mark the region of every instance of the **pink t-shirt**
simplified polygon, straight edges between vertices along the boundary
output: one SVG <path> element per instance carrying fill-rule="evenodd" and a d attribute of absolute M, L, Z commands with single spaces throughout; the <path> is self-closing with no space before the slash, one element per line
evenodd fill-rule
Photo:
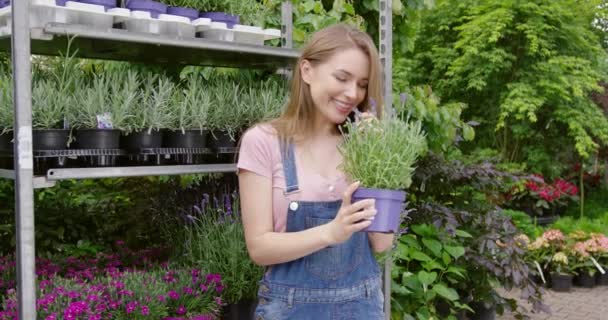
<path fill-rule="evenodd" d="M 279 142 L 275 129 L 270 124 L 261 124 L 250 129 L 242 137 L 237 168 L 247 170 L 272 180 L 272 193 L 274 232 L 282 232 L 286 230 L 287 211 L 290 201 L 332 201 L 341 199 L 343 193 L 349 184 L 344 174 L 328 179 L 314 172 L 306 172 L 300 167 L 297 146 L 295 152 L 299 191 L 288 195 L 283 195 L 286 185 L 281 156 Z"/>

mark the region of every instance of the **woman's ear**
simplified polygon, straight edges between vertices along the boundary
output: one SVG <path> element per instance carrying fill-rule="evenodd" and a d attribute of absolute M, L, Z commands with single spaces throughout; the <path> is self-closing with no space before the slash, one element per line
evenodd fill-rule
<path fill-rule="evenodd" d="M 312 80 L 313 67 L 309 60 L 303 59 L 299 67 L 300 67 L 300 72 L 302 79 L 305 83 L 310 84 Z"/>

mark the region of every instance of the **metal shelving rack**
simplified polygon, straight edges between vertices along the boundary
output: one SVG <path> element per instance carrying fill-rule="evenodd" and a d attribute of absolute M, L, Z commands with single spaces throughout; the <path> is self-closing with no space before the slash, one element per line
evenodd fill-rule
<path fill-rule="evenodd" d="M 36 293 L 34 215 L 34 188 L 52 187 L 57 180 L 114 177 L 124 177 L 158 175 L 174 175 L 209 172 L 236 172 L 235 164 L 87 168 L 65 169 L 50 169 L 45 176 L 34 176 L 32 143 L 31 54 L 55 55 L 66 46 L 68 37 L 76 36 L 74 45 L 78 50 L 78 57 L 168 64 L 224 66 L 250 68 L 264 67 L 289 68 L 300 54 L 292 48 L 292 4 L 289 0 L 282 3 L 281 48 L 256 46 L 199 39 L 188 39 L 149 34 L 127 32 L 121 29 L 97 30 L 86 26 L 51 23 L 42 28 L 29 28 L 30 1 L 11 1 L 12 11 L 12 36 L 0 37 L 0 51 L 11 51 L 12 59 L 15 118 L 14 123 L 14 170 L 0 169 L 0 178 L 15 179 L 15 194 L 17 249 L 17 273 L 19 318 L 25 320 L 36 320 Z M 383 77 L 385 102 L 389 103 L 392 99 L 392 0 L 379 0 L 380 16 L 379 52 L 384 72 Z M 390 271 L 392 262 L 387 260 L 384 271 L 384 283 L 386 319 L 390 319 Z"/>

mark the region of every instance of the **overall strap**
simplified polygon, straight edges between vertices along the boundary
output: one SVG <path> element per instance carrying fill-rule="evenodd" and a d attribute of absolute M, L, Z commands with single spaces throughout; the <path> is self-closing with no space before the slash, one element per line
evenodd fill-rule
<path fill-rule="evenodd" d="M 283 139 L 280 139 L 280 146 L 281 152 L 282 162 L 285 178 L 286 188 L 284 192 L 285 195 L 291 194 L 299 191 L 297 172 L 295 159 L 294 148 L 294 144 L 290 141 L 283 141 Z M 285 145 L 287 142 L 287 146 Z"/>

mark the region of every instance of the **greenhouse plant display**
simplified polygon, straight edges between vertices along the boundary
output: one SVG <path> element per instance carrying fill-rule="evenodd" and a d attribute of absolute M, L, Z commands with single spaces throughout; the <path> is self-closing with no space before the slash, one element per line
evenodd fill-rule
<path fill-rule="evenodd" d="M 124 77 L 119 73 L 106 73 L 95 76 L 91 85 L 76 92 L 76 98 L 79 103 L 71 106 L 68 115 L 72 128 L 76 128 L 75 141 L 77 149 L 118 149 L 120 144 L 120 129 L 124 127 L 126 121 L 129 117 L 129 109 L 136 100 L 137 92 L 127 90 L 127 86 L 123 86 Z"/>
<path fill-rule="evenodd" d="M 173 112 L 170 103 L 175 86 L 168 78 L 155 76 L 147 77 L 141 89 L 139 89 L 141 81 L 140 77 L 136 72 L 130 71 L 127 74 L 123 89 L 124 93 L 123 97 L 127 97 L 133 100 L 128 111 L 130 116 L 126 118 L 123 133 L 122 145 L 125 149 L 132 150 L 159 148 L 162 146 L 162 140 L 163 134 L 161 130 L 169 127 L 171 122 Z M 135 97 L 130 96 L 128 92 L 136 92 Z"/>
<path fill-rule="evenodd" d="M 191 75 L 187 80 L 183 91 L 175 90 L 172 97 L 171 106 L 174 110 L 172 117 L 172 130 L 167 133 L 165 144 L 166 147 L 179 148 L 205 148 L 207 145 L 207 137 L 208 131 L 207 126 L 208 112 L 211 101 L 211 97 L 209 92 L 201 77 Z"/>
<path fill-rule="evenodd" d="M 399 227 L 401 214 L 403 211 L 406 194 L 403 190 L 410 186 L 417 159 L 427 151 L 425 135 L 422 131 L 420 122 L 412 122 L 402 121 L 396 118 L 387 116 L 380 119 L 373 119 L 359 123 L 349 121 L 345 124 L 346 132 L 343 143 L 338 147 L 343 157 L 342 171 L 354 181 L 360 181 L 361 186 L 353 195 L 353 202 L 365 199 L 372 198 L 376 200 L 375 205 L 378 213 L 370 226 L 363 230 L 369 232 L 396 232 Z"/>
<path fill-rule="evenodd" d="M 73 94 L 60 90 L 54 81 L 45 79 L 34 83 L 34 87 L 32 91 L 32 108 L 33 146 L 34 150 L 62 150 L 67 148 L 69 133 L 69 129 L 64 129 L 65 107 L 74 104 Z"/>
<path fill-rule="evenodd" d="M 245 106 L 239 102 L 243 91 L 239 85 L 230 81 L 221 79 L 215 82 L 212 86 L 212 99 L 209 111 L 209 127 L 211 135 L 210 145 L 217 150 L 221 148 L 234 148 L 240 132 L 244 129 L 248 121 L 247 116 L 247 110 L 255 106 L 249 104 Z"/>

